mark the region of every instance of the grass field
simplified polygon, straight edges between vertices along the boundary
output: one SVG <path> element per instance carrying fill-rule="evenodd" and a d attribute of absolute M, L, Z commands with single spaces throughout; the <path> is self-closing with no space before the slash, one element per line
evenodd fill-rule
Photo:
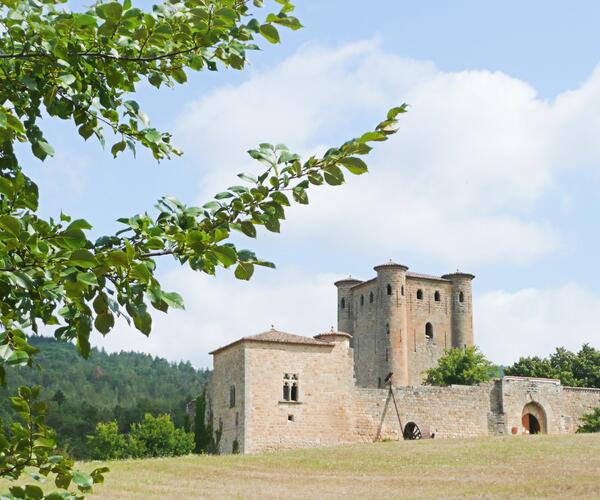
<path fill-rule="evenodd" d="M 491 498 L 522 497 L 570 498 L 577 497 L 600 498 L 600 435 L 570 435 L 566 436 L 543 436 L 390 442 L 356 445 L 325 449 L 314 449 L 249 456 L 194 456 L 166 459 L 132 460 L 110 462 L 105 484 L 97 487 L 89 500 L 118 499 L 266 498 L 389 498 L 480 497 Z M 97 462 L 83 464 L 82 468 L 89 469 L 98 466 Z"/>

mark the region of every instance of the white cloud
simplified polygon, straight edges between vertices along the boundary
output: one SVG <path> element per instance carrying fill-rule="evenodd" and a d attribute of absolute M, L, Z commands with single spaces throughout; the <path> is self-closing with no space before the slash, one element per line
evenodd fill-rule
<path fill-rule="evenodd" d="M 190 104 L 178 121 L 176 135 L 190 162 L 201 165 L 202 183 L 198 188 L 198 201 L 235 182 L 235 173 L 251 170 L 244 151 L 263 141 L 284 142 L 299 151 L 316 151 L 328 143 L 336 144 L 374 124 L 390 106 L 406 101 L 412 105 L 409 113 L 401 117 L 400 131 L 390 142 L 379 145 L 369 159 L 372 172 L 340 188 L 320 188 L 311 193 L 311 206 L 292 209 L 284 226 L 284 236 L 278 236 L 278 254 L 306 255 L 329 262 L 342 252 L 356 261 L 371 261 L 373 255 L 399 258 L 414 253 L 432 262 L 466 269 L 483 264 L 532 262 L 564 244 L 560 230 L 537 206 L 548 198 L 567 209 L 571 196 L 559 178 L 571 169 L 596 165 L 600 156 L 600 69 L 579 88 L 547 101 L 539 99 L 531 85 L 504 74 L 485 71 L 442 72 L 430 63 L 405 59 L 383 51 L 377 42 L 366 41 L 329 49 L 309 45 L 270 70 L 253 73 L 244 84 L 222 88 Z M 191 359 L 198 367 L 209 364 L 208 351 L 244 335 L 260 332 L 274 323 L 279 328 L 306 335 L 314 334 L 335 322 L 335 277 L 316 273 L 310 265 L 301 271 L 285 269 L 260 276 L 247 285 L 224 275 L 214 279 L 179 270 L 166 274 L 165 285 L 184 294 L 188 310 L 157 317 L 151 339 L 121 329 L 102 343 L 112 349 L 135 348 L 171 359 Z M 597 342 L 598 332 L 593 330 L 600 298 L 574 284 L 554 289 L 488 292 L 475 299 L 475 340 L 495 362 L 510 363 L 521 355 L 547 354 L 560 344 L 576 350 L 583 342 Z M 261 245 L 273 241 L 268 234 L 261 239 Z"/>
<path fill-rule="evenodd" d="M 442 72 L 431 63 L 406 59 L 383 51 L 376 41 L 364 41 L 332 49 L 308 46 L 268 71 L 254 74 L 241 85 L 223 88 L 190 104 L 178 122 L 178 135 L 190 159 L 203 166 L 203 183 L 199 188 L 199 201 L 233 182 L 236 173 L 252 168 L 244 151 L 261 141 L 286 142 L 298 151 L 319 151 L 324 143 L 336 143 L 371 126 L 391 106 L 405 101 L 411 103 L 410 113 L 401 117 L 399 133 L 388 143 L 379 145 L 369 159 L 371 173 L 340 188 L 321 188 L 312 193 L 313 207 L 292 210 L 286 229 L 286 236 L 295 242 L 317 240 L 331 249 L 342 246 L 362 258 L 375 246 L 388 256 L 411 252 L 464 268 L 482 263 L 526 262 L 556 250 L 561 243 L 561 231 L 535 209 L 545 196 L 556 196 L 561 204 L 569 195 L 562 191 L 558 177 L 564 169 L 599 161 L 600 149 L 595 139 L 600 131 L 600 72 L 595 72 L 581 88 L 559 96 L 552 102 L 541 100 L 529 84 L 498 72 L 480 71 Z M 361 233 L 346 231 L 349 223 Z"/>
<path fill-rule="evenodd" d="M 269 271 L 259 272 L 251 282 L 240 282 L 225 272 L 213 278 L 184 269 L 177 269 L 165 274 L 162 285 L 165 289 L 177 291 L 183 295 L 186 306 L 185 311 L 172 310 L 166 315 L 156 311 L 153 315 L 153 331 L 148 338 L 123 322 L 105 338 L 94 332 L 93 345 L 112 351 L 129 350 L 141 351 L 172 360 L 188 360 L 198 367 L 212 367 L 209 352 L 241 337 L 268 330 L 272 325 L 281 330 L 302 335 L 311 336 L 325 331 L 336 324 L 336 290 L 332 283 L 341 277 L 333 275 L 308 276 L 298 270 L 274 272 Z"/>
<path fill-rule="evenodd" d="M 589 343 L 596 348 L 600 348 L 600 328 L 598 324 L 598 310 L 600 310 L 600 296 L 575 284 L 567 284 L 558 288 L 540 289 L 530 288 L 514 292 L 496 291 L 486 293 L 475 299 L 474 305 L 476 342 L 489 357 L 496 362 L 507 364 L 514 362 L 521 356 L 538 355 L 546 356 L 560 346 L 577 351 L 583 343 Z"/>

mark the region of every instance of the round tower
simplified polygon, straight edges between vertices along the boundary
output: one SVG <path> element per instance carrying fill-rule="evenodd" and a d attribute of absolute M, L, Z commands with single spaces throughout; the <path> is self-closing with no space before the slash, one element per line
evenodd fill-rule
<path fill-rule="evenodd" d="M 388 370 L 393 373 L 391 382 L 393 386 L 408 386 L 408 371 L 407 312 L 405 291 L 406 287 L 406 273 L 409 267 L 391 262 L 374 267 L 377 274 L 377 287 L 378 301 L 380 305 L 377 320 L 377 334 L 389 337 L 389 347 Z"/>
<path fill-rule="evenodd" d="M 474 345 L 472 314 L 472 281 L 475 276 L 467 273 L 455 272 L 457 273 L 447 274 L 441 277 L 450 280 L 452 284 L 452 347 L 461 348 L 469 347 Z"/>
<path fill-rule="evenodd" d="M 352 335 L 354 334 L 353 297 L 351 288 L 361 283 L 360 280 L 349 277 L 349 278 L 337 281 L 333 284 L 337 287 L 338 294 L 337 301 L 337 329 L 342 332 L 346 332 Z"/>

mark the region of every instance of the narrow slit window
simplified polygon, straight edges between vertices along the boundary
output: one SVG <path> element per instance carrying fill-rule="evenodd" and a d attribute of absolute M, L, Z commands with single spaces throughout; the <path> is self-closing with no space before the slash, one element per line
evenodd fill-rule
<path fill-rule="evenodd" d="M 370 292 L 369 297 L 369 302 L 372 303 L 373 303 L 374 299 L 374 295 L 373 292 Z"/>
<path fill-rule="evenodd" d="M 345 304 L 345 300 L 343 297 L 341 300 L 341 309 L 345 309 L 346 303 Z"/>
<path fill-rule="evenodd" d="M 439 291 L 435 291 L 434 295 L 434 299 L 436 302 L 440 302 L 441 298 L 440 292 Z"/>
<path fill-rule="evenodd" d="M 364 304 L 364 297 L 362 294 L 360 297 L 360 305 L 363 306 Z"/>
<path fill-rule="evenodd" d="M 459 293 L 459 302 L 463 303 L 464 301 L 464 294 L 461 290 Z"/>
<path fill-rule="evenodd" d="M 419 290 L 418 288 L 416 296 L 418 300 L 422 300 L 423 298 L 423 292 L 420 288 Z"/>
<path fill-rule="evenodd" d="M 387 287 L 387 295 L 390 296 L 392 295 L 392 288 L 390 284 L 388 284 Z"/>
<path fill-rule="evenodd" d="M 230 408 L 231 408 L 235 407 L 236 403 L 236 397 L 235 386 L 233 385 L 230 386 L 229 402 Z"/>

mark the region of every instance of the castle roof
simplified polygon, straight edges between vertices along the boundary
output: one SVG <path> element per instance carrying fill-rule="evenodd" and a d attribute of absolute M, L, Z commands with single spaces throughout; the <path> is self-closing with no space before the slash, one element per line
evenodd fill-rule
<path fill-rule="evenodd" d="M 338 331 L 334 331 L 333 328 L 330 331 L 315 335 L 314 338 L 319 339 L 323 338 L 326 339 L 332 337 L 345 337 L 349 339 L 352 339 L 352 335 L 346 332 Z"/>
<path fill-rule="evenodd" d="M 443 276 L 442 277 L 438 276 L 431 275 L 419 273 L 407 272 L 406 275 L 409 278 L 414 278 L 431 280 L 444 281 L 451 281 Z"/>
<path fill-rule="evenodd" d="M 331 347 L 333 343 L 311 337 L 308 337 L 284 332 L 271 328 L 270 330 L 257 334 L 243 337 L 231 343 L 221 347 L 209 353 L 210 354 L 215 354 L 225 349 L 242 342 L 254 342 L 279 343 L 301 345 L 314 345 L 318 346 Z"/>

